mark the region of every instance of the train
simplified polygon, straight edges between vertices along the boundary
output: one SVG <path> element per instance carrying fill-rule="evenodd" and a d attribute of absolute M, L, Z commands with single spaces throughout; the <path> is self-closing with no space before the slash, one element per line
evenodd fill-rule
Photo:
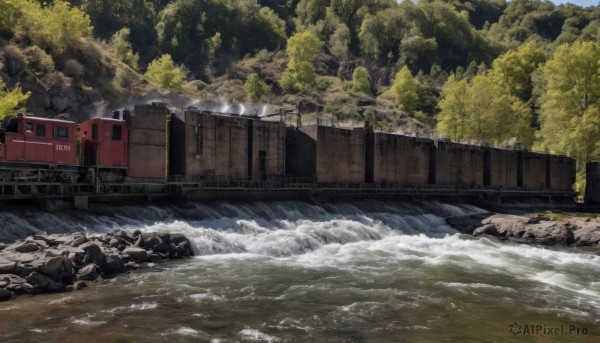
<path fill-rule="evenodd" d="M 308 183 L 317 188 L 399 188 L 424 187 L 562 192 L 570 192 L 575 179 L 575 159 L 565 156 L 533 152 L 522 149 L 503 149 L 486 146 L 462 144 L 445 140 L 375 131 L 368 123 L 359 128 L 344 128 L 320 123 L 290 126 L 283 120 L 265 120 L 259 117 L 206 111 L 191 107 L 179 110 L 169 109 L 166 103 L 157 103 L 137 104 L 133 108 L 114 112 L 108 117 L 91 118 L 79 124 L 59 118 L 50 119 L 24 115 L 4 120 L 0 133 L 0 182 L 54 182 L 87 184 L 141 182 L 169 183 L 173 181 L 206 183 L 222 181 L 240 184 L 273 182 L 279 184 Z"/>

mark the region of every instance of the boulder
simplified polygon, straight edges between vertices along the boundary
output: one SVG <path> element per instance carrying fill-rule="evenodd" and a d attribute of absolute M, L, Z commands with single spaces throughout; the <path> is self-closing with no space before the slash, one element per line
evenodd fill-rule
<path fill-rule="evenodd" d="M 87 242 L 78 247 L 85 251 L 86 255 L 84 258 L 84 263 L 93 263 L 97 265 L 102 269 L 104 269 L 106 263 L 104 254 L 101 248 L 97 243 L 93 242 Z"/>
<path fill-rule="evenodd" d="M 124 267 L 124 264 L 122 258 L 118 255 L 108 255 L 110 256 L 106 256 L 106 265 L 105 272 L 110 273 L 117 273 L 122 271 Z"/>
<path fill-rule="evenodd" d="M 487 235 L 498 236 L 498 231 L 496 225 L 492 224 L 488 224 L 478 228 L 473 231 L 473 235 L 475 236 L 482 235 Z"/>
<path fill-rule="evenodd" d="M 10 299 L 13 295 L 13 293 L 8 290 L 4 289 L 5 288 L 0 288 L 0 301 L 6 300 Z"/>
<path fill-rule="evenodd" d="M 77 281 L 76 283 L 75 281 L 74 287 L 76 290 L 80 290 L 84 288 L 88 287 L 86 283 L 83 281 Z"/>
<path fill-rule="evenodd" d="M 146 240 L 146 245 L 152 249 L 154 249 L 154 247 L 164 242 L 158 237 L 150 237 L 150 238 Z"/>
<path fill-rule="evenodd" d="M 169 251 L 169 245 L 168 245 L 163 242 L 162 242 L 153 247 L 153 251 L 158 253 L 167 254 Z"/>
<path fill-rule="evenodd" d="M 64 291 L 65 285 L 61 282 L 57 282 L 50 277 L 41 273 L 33 272 L 25 278 L 29 284 L 34 285 L 38 285 L 42 291 L 53 292 Z"/>
<path fill-rule="evenodd" d="M 11 249 L 17 252 L 22 253 L 26 253 L 35 252 L 39 250 L 40 250 L 40 248 L 37 244 L 30 242 L 25 242 L 23 243 L 19 243 L 15 246 L 10 246 L 9 249 Z"/>
<path fill-rule="evenodd" d="M 57 257 L 52 257 L 46 260 L 44 264 L 40 269 L 41 272 L 47 275 L 55 277 L 58 277 L 64 270 L 63 263 L 64 265 L 64 257 L 60 256 L 55 256 Z"/>
<path fill-rule="evenodd" d="M 83 244 L 87 242 L 87 238 L 83 235 L 78 235 L 80 236 L 75 236 L 73 240 L 70 243 L 70 245 L 74 247 L 78 247 Z"/>
<path fill-rule="evenodd" d="M 78 280 L 88 280 L 93 281 L 97 279 L 98 277 L 98 267 L 97 265 L 92 263 L 82 268 L 78 271 L 77 276 Z"/>
<path fill-rule="evenodd" d="M 133 246 L 131 246 L 126 248 L 123 252 L 124 253 L 130 256 L 133 260 L 138 261 L 147 261 L 149 257 L 147 251 L 144 249 L 139 247 Z"/>

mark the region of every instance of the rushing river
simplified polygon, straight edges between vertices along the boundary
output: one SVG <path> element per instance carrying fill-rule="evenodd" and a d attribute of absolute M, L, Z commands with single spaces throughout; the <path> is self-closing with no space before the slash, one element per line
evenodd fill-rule
<path fill-rule="evenodd" d="M 0 304 L 0 342 L 526 342 L 600 342 L 600 256 L 596 253 L 564 248 L 548 248 L 511 244 L 460 234 L 445 224 L 444 217 L 483 212 L 473 206 L 430 203 L 425 205 L 373 202 L 316 206 L 298 202 L 196 205 L 192 208 L 144 207 L 97 208 L 92 214 L 43 214 L 34 212 L 2 213 L 0 219 L 6 226 L 33 231 L 85 230 L 97 232 L 118 228 L 185 233 L 194 243 L 197 258 L 146 266 L 131 273 L 95 283 L 81 291 L 52 295 L 24 296 Z"/>

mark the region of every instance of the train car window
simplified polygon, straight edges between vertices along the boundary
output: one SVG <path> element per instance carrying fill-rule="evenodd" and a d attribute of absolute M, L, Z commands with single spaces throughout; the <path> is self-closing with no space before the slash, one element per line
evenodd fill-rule
<path fill-rule="evenodd" d="M 46 136 L 45 129 L 45 124 L 37 124 L 36 127 L 36 136 L 39 137 L 44 137 Z"/>
<path fill-rule="evenodd" d="M 121 140 L 121 125 L 113 125 L 112 130 L 112 139 L 115 140 Z"/>
<path fill-rule="evenodd" d="M 97 140 L 98 133 L 98 129 L 97 124 L 92 124 L 92 140 Z"/>
<path fill-rule="evenodd" d="M 68 127 L 64 126 L 56 125 L 54 127 L 54 138 L 57 139 L 67 139 L 68 137 Z"/>
<path fill-rule="evenodd" d="M 26 131 L 29 132 L 33 132 L 33 123 L 29 122 L 27 122 L 26 125 Z"/>
<path fill-rule="evenodd" d="M 6 126 L 6 132 L 14 133 L 18 133 L 19 131 L 19 125 L 17 120 L 15 119 L 17 118 L 10 118 L 7 125 Z"/>

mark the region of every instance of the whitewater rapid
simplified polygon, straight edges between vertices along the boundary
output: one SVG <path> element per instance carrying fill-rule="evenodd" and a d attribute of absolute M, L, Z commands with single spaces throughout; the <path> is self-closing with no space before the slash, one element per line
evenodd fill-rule
<path fill-rule="evenodd" d="M 507 328 L 513 323 L 524 325 L 573 325 L 588 329 L 588 335 L 576 337 L 579 342 L 596 342 L 600 336 L 600 255 L 576 249 L 520 245 L 461 234 L 446 224 L 445 218 L 486 212 L 472 205 L 454 205 L 431 202 L 423 204 L 366 201 L 318 205 L 300 202 L 195 204 L 187 208 L 148 206 L 97 207 L 87 214 L 56 214 L 29 212 L 1 213 L 0 220 L 13 226 L 13 233 L 22 230 L 103 232 L 114 229 L 137 229 L 148 232 L 165 231 L 185 234 L 194 245 L 196 257 L 187 261 L 155 265 L 144 271 L 118 277 L 98 286 L 98 291 L 78 292 L 59 298 L 37 297 L 35 302 L 22 301 L 14 318 L 0 325 L 0 338 L 17 338 L 20 325 L 28 325 L 28 340 L 41 340 L 48 333 L 77 332 L 77 338 L 92 341 L 127 339 L 150 341 L 267 342 L 312 342 L 483 341 L 507 341 L 514 338 Z M 565 337 L 538 336 L 538 342 L 563 341 Z M 97 337 L 98 329 L 106 334 Z"/>

